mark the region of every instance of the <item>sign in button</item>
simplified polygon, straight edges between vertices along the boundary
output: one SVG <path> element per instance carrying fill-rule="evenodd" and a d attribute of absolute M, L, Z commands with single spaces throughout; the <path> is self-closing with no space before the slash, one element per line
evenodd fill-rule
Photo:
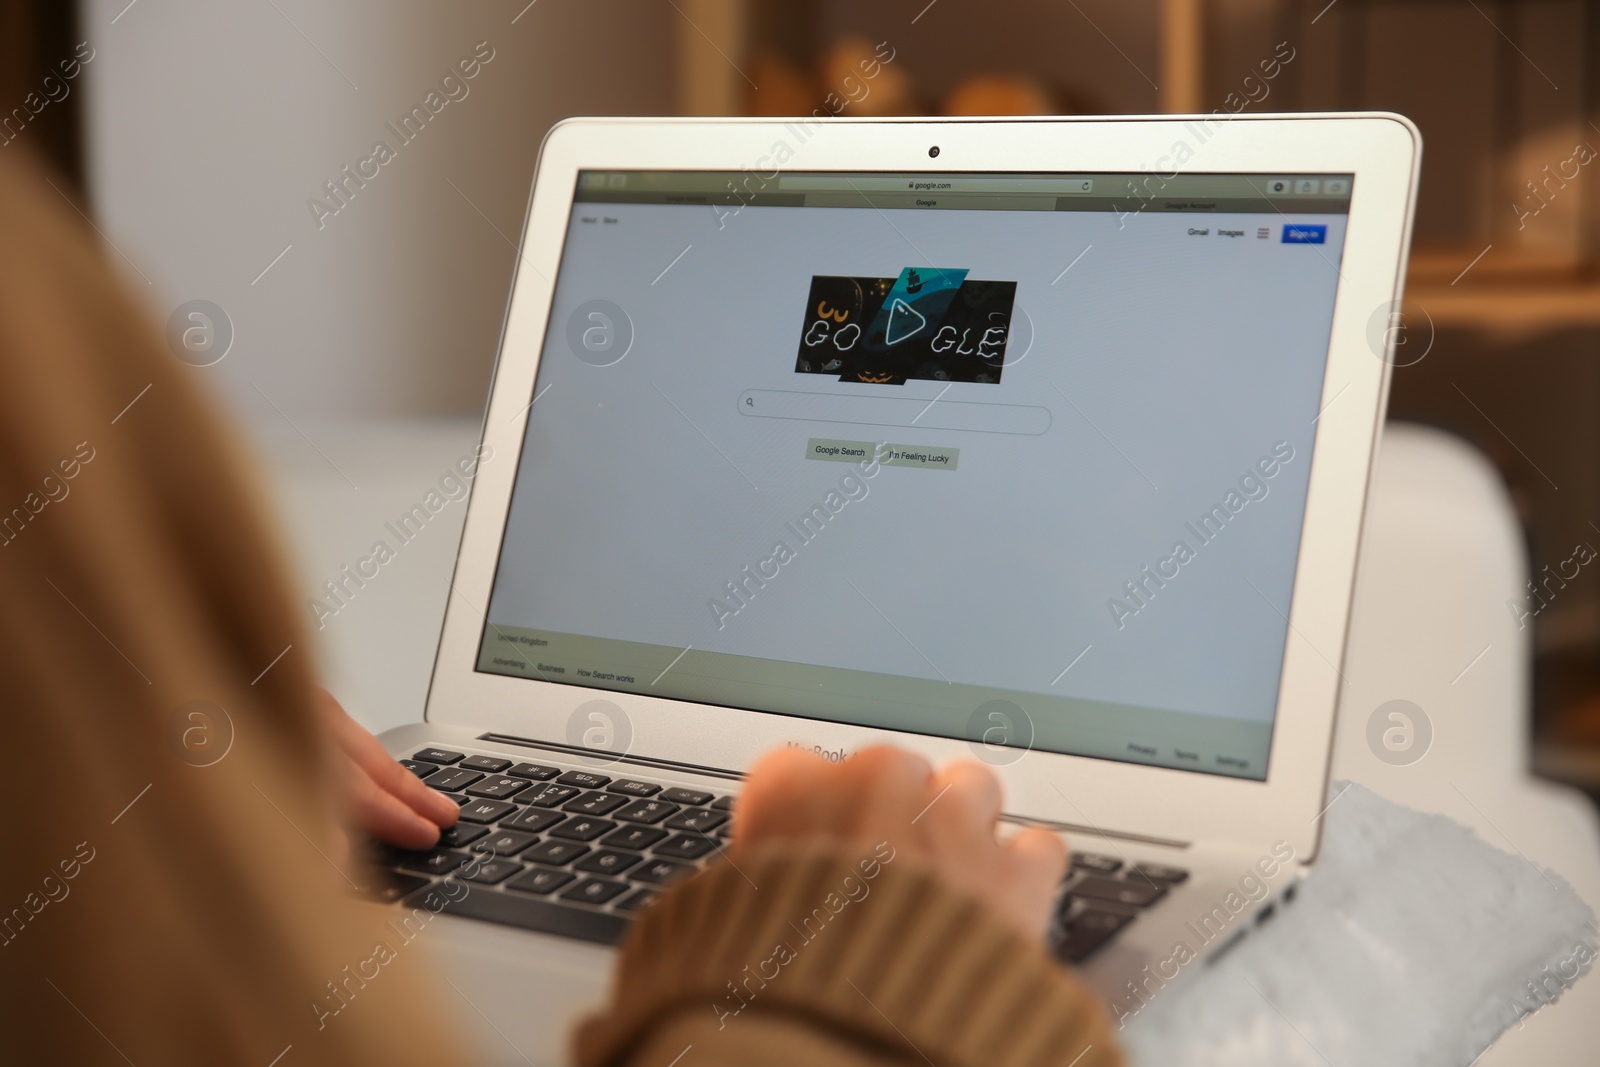
<path fill-rule="evenodd" d="M 1327 227 L 1325 224 L 1284 224 L 1282 232 L 1282 243 L 1321 244 L 1325 243 Z"/>

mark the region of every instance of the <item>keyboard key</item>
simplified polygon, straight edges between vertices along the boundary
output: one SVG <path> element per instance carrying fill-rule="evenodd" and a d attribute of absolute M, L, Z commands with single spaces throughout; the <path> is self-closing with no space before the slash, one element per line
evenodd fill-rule
<path fill-rule="evenodd" d="M 413 759 L 440 765 L 447 765 L 455 763 L 463 759 L 462 753 L 436 748 L 430 748 L 414 753 Z"/>
<path fill-rule="evenodd" d="M 1110 939 L 1132 920 L 1133 915 L 1094 908 L 1085 908 L 1064 923 L 1055 947 L 1058 958 L 1069 963 L 1076 963 L 1085 959 Z"/>
<path fill-rule="evenodd" d="M 487 827 L 465 822 L 459 822 L 451 827 L 442 831 L 439 840 L 439 846 L 450 848 L 459 848 L 467 845 L 488 833 Z"/>
<path fill-rule="evenodd" d="M 628 874 L 632 880 L 661 885 L 693 872 L 693 868 L 687 865 L 664 859 L 651 859 L 641 866 L 635 868 Z"/>
<path fill-rule="evenodd" d="M 1071 867 L 1106 874 L 1114 873 L 1122 867 L 1122 861 L 1115 858 L 1093 853 L 1072 852 L 1071 857 Z"/>
<path fill-rule="evenodd" d="M 631 923 L 627 915 L 559 903 L 528 892 L 471 891 L 453 900 L 434 886 L 427 886 L 408 896 L 401 904 L 406 907 L 426 907 L 431 911 L 458 915 L 613 946 L 621 941 Z M 508 886 L 529 876 L 525 873 L 508 882 Z"/>
<path fill-rule="evenodd" d="M 574 870 L 589 873 L 613 875 L 618 874 L 640 862 L 642 858 L 638 853 L 603 849 L 584 858 L 573 865 Z"/>
<path fill-rule="evenodd" d="M 515 805 L 503 801 L 489 800 L 475 800 L 461 808 L 460 819 L 476 823 L 490 823 L 515 810 Z"/>
<path fill-rule="evenodd" d="M 510 829 L 537 834 L 562 821 L 566 817 L 558 812 L 536 808 L 525 808 L 513 817 L 503 819 L 499 825 L 504 829 Z"/>
<path fill-rule="evenodd" d="M 634 825 L 621 827 L 602 839 L 599 843 L 608 847 L 623 848 L 641 851 L 662 840 L 668 836 L 667 831 L 651 827 Z"/>
<path fill-rule="evenodd" d="M 1070 898 L 1105 901 L 1138 907 L 1145 907 L 1159 899 L 1167 891 L 1164 885 L 1139 882 L 1128 882 L 1106 878 L 1088 877 L 1070 886 L 1067 891 Z"/>
<path fill-rule="evenodd" d="M 634 911 L 639 910 L 651 903 L 659 896 L 659 891 L 646 887 L 638 887 L 632 893 L 617 902 L 616 909 L 623 911 Z"/>
<path fill-rule="evenodd" d="M 604 792 L 586 792 L 565 804 L 562 811 L 593 815 L 605 815 L 629 802 L 627 797 Z"/>
<path fill-rule="evenodd" d="M 530 833 L 500 829 L 486 839 L 475 844 L 471 851 L 478 853 L 491 853 L 496 857 L 510 857 L 526 848 L 537 840 L 537 835 Z"/>
<path fill-rule="evenodd" d="M 560 899 L 565 900 L 579 901 L 590 904 L 604 904 L 628 889 L 625 883 L 590 878 L 582 881 L 560 894 Z"/>
<path fill-rule="evenodd" d="M 647 800 L 640 799 L 616 812 L 616 817 L 628 821 L 649 824 L 655 823 L 680 810 L 677 805 L 659 799 Z"/>
<path fill-rule="evenodd" d="M 427 874 L 441 875 L 450 873 L 467 861 L 470 857 L 464 852 L 449 849 L 435 848 L 402 856 L 396 864 L 406 870 Z"/>
<path fill-rule="evenodd" d="M 661 786 L 651 783 L 635 780 L 622 779 L 611 782 L 606 788 L 610 792 L 619 793 L 635 797 L 649 797 L 661 791 Z"/>
<path fill-rule="evenodd" d="M 1167 885 L 1181 884 L 1189 875 L 1188 870 L 1165 865 L 1149 863 L 1137 863 L 1124 873 L 1124 878 L 1132 881 L 1148 880 Z"/>
<path fill-rule="evenodd" d="M 495 757 L 476 755 L 465 758 L 459 766 L 493 774 L 501 772 L 511 765 L 511 760 Z"/>
<path fill-rule="evenodd" d="M 561 784 L 576 786 L 586 789 L 599 789 L 611 781 L 610 776 L 580 771 L 569 771 L 557 777 L 556 781 Z"/>
<path fill-rule="evenodd" d="M 527 861 L 532 861 L 553 866 L 563 866 L 591 851 L 590 846 L 571 841 L 545 840 L 527 849 L 520 858 Z"/>
<path fill-rule="evenodd" d="M 733 795 L 725 795 L 716 799 L 710 806 L 713 810 L 726 811 L 731 812 L 735 798 Z"/>
<path fill-rule="evenodd" d="M 463 873 L 461 877 L 466 881 L 483 884 L 496 884 L 521 871 L 523 865 L 513 860 L 493 859 L 480 862 Z"/>
<path fill-rule="evenodd" d="M 440 769 L 438 764 L 410 759 L 399 759 L 399 763 L 419 778 L 424 779 Z"/>
<path fill-rule="evenodd" d="M 497 799 L 508 799 L 529 787 L 530 783 L 522 778 L 499 776 L 480 782 L 466 788 L 465 792 L 474 796 Z"/>
<path fill-rule="evenodd" d="M 556 807 L 580 794 L 580 789 L 570 786 L 554 784 L 545 784 L 520 796 L 522 802 L 546 808 Z"/>
<path fill-rule="evenodd" d="M 574 881 L 576 876 L 568 872 L 547 868 L 528 868 L 525 873 L 506 883 L 506 888 L 542 895 L 548 894 Z"/>
<path fill-rule="evenodd" d="M 437 790 L 455 792 L 482 779 L 482 774 L 457 768 L 442 770 L 430 776 L 426 784 Z"/>
<path fill-rule="evenodd" d="M 680 834 L 657 846 L 654 850 L 655 855 L 679 859 L 696 859 L 714 850 L 717 846 L 716 842 L 702 835 Z"/>
<path fill-rule="evenodd" d="M 464 794 L 456 793 L 457 794 L 446 793 L 445 796 L 449 799 L 457 803 L 459 807 L 464 807 L 468 804 L 476 801 L 476 799 Z"/>
<path fill-rule="evenodd" d="M 713 799 L 713 793 L 674 787 L 665 790 L 661 795 L 661 799 L 678 804 L 692 806 L 704 805 Z"/>
<path fill-rule="evenodd" d="M 669 828 L 703 833 L 710 832 L 729 820 L 729 814 L 708 809 L 692 809 L 681 812 L 666 821 L 665 826 Z"/>
<path fill-rule="evenodd" d="M 616 828 L 617 824 L 608 820 L 585 816 L 574 816 L 549 831 L 550 836 L 579 841 L 589 841 Z"/>
<path fill-rule="evenodd" d="M 538 781 L 546 781 L 554 778 L 561 773 L 559 768 L 529 763 L 520 763 L 510 768 L 505 773 L 510 775 Z"/>

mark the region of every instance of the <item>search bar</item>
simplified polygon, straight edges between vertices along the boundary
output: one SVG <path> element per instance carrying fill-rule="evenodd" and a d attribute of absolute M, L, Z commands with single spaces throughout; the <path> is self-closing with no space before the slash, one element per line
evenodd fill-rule
<path fill-rule="evenodd" d="M 737 397 L 738 410 L 744 416 L 814 422 L 828 422 L 938 430 L 1031 435 L 1045 434 L 1052 422 L 1051 412 L 1044 407 L 937 399 L 759 389 L 747 389 Z"/>

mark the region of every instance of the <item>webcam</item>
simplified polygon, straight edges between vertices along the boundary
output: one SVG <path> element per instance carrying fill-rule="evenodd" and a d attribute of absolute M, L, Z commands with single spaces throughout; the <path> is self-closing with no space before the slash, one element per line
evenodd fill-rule
<path fill-rule="evenodd" d="M 940 147 L 934 144 L 928 151 L 928 155 L 931 157 L 937 157 L 940 153 Z"/>

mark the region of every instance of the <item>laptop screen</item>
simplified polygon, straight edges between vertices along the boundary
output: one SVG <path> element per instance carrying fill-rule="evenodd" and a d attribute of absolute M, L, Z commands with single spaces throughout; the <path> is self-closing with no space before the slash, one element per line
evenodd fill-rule
<path fill-rule="evenodd" d="M 1351 188 L 1351 174 L 759 173 L 582 171 L 569 222 L 524 439 L 476 669 L 483 672 L 967 740 L 992 752 L 1027 748 L 1264 780 Z"/>

